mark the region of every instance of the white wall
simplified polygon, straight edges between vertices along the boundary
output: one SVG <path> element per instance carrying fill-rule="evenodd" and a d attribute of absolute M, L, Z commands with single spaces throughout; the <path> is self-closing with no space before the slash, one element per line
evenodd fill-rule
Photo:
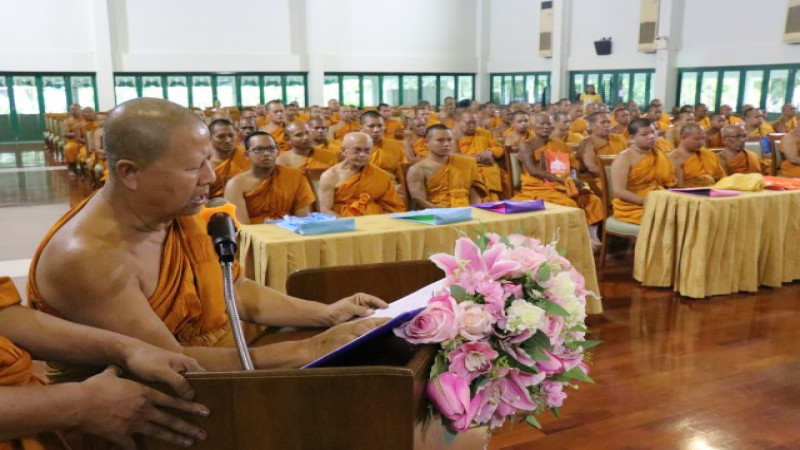
<path fill-rule="evenodd" d="M 551 70 L 551 59 L 539 57 L 540 9 L 540 1 L 522 0 L 491 0 L 490 18 L 489 51 L 487 66 L 488 72 L 538 72 Z"/>

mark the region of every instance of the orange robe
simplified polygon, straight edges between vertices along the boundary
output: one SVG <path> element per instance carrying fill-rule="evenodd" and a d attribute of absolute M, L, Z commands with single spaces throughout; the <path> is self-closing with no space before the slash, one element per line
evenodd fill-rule
<path fill-rule="evenodd" d="M 300 113 L 298 113 L 295 120 L 298 121 L 307 122 L 309 121 L 311 117 L 310 114 Z"/>
<path fill-rule="evenodd" d="M 356 131 L 360 131 L 360 124 L 358 120 L 354 120 L 356 121 L 351 121 L 345 124 L 335 131 L 334 132 L 334 140 L 342 140 L 346 134 Z"/>
<path fill-rule="evenodd" d="M 372 164 L 367 164 L 361 171 L 353 175 L 336 187 L 334 191 L 334 199 L 333 210 L 339 217 L 349 217 L 381 214 L 389 212 L 398 212 L 405 211 L 404 201 L 398 194 L 394 185 L 394 179 L 391 175 Z"/>
<path fill-rule="evenodd" d="M 161 258 L 158 285 L 148 300 L 149 305 L 181 345 L 210 347 L 235 345 L 225 308 L 221 269 L 211 239 L 206 232 L 206 223 L 198 215 L 176 218 L 168 228 Z M 60 314 L 43 299 L 37 288 L 36 269 L 41 253 L 53 235 L 73 218 L 94 196 L 90 196 L 62 216 L 48 232 L 34 255 L 30 269 L 27 287 L 27 295 L 34 308 L 58 317 Z M 48 376 L 55 381 L 79 381 L 98 372 L 98 367 L 80 367 L 48 362 L 49 370 Z M 238 262 L 234 262 L 234 278 L 238 278 L 239 272 Z"/>
<path fill-rule="evenodd" d="M 338 112 L 333 112 L 330 117 L 329 121 L 328 126 L 338 123 L 340 119 Z"/>
<path fill-rule="evenodd" d="M 404 122 L 394 119 L 389 119 L 385 121 L 385 136 L 393 138 L 398 134 L 402 134 L 405 128 Z"/>
<path fill-rule="evenodd" d="M 720 132 L 715 133 L 712 137 L 707 139 L 707 147 L 710 148 L 720 148 L 724 147 L 724 143 Z"/>
<path fill-rule="evenodd" d="M 98 121 L 86 122 L 84 121 L 81 128 L 82 136 L 84 143 L 79 150 L 79 154 L 78 158 L 81 163 L 86 163 L 93 154 L 89 156 L 86 142 L 88 137 L 87 133 L 91 131 L 95 131 L 100 128 Z M 91 171 L 93 168 L 93 164 L 89 164 L 88 166 Z"/>
<path fill-rule="evenodd" d="M 665 153 L 668 153 L 674 150 L 674 146 L 667 140 L 663 138 L 658 138 L 656 142 L 656 149 L 661 151 Z"/>
<path fill-rule="evenodd" d="M 598 155 L 617 155 L 628 147 L 628 141 L 625 137 L 620 134 L 616 134 L 612 133 L 609 136 L 605 145 L 601 147 L 595 147 L 595 153 Z"/>
<path fill-rule="evenodd" d="M 727 118 L 726 119 L 726 124 L 730 125 L 731 124 L 743 123 L 742 122 L 744 121 L 740 118 L 735 116 L 731 116 Z"/>
<path fill-rule="evenodd" d="M 77 139 L 77 135 L 80 127 L 83 121 L 81 120 L 72 120 L 68 119 L 65 121 L 66 133 L 72 133 L 76 136 L 72 138 L 67 138 L 64 147 L 64 159 L 69 164 L 74 164 L 78 162 L 78 160 L 80 145 Z"/>
<path fill-rule="evenodd" d="M 720 179 L 725 177 L 725 173 L 723 169 L 718 155 L 713 151 L 702 148 L 697 153 L 693 153 L 684 163 L 683 168 L 683 187 L 702 187 L 714 185 Z"/>
<path fill-rule="evenodd" d="M 260 131 L 266 132 L 270 134 L 274 139 L 279 149 L 279 152 L 282 153 L 288 151 L 288 143 L 286 139 L 285 130 L 285 125 L 279 125 L 276 129 L 272 131 L 268 131 L 265 126 L 259 128 Z"/>
<path fill-rule="evenodd" d="M 487 130 L 493 130 L 496 128 L 500 127 L 503 123 L 502 119 L 499 118 L 501 117 L 496 116 L 492 116 L 488 123 L 486 127 Z"/>
<path fill-rule="evenodd" d="M 427 201 L 439 207 L 464 207 L 470 205 L 470 189 L 474 188 L 482 198 L 487 194 L 487 189 L 478 172 L 477 162 L 472 158 L 455 154 L 450 154 L 448 163 L 443 165 L 426 183 L 426 195 Z"/>
<path fill-rule="evenodd" d="M 697 124 L 702 127 L 703 127 L 704 130 L 707 130 L 711 128 L 710 122 L 710 118 L 711 117 L 707 116 L 701 120 L 697 121 Z"/>
<path fill-rule="evenodd" d="M 726 173 L 730 175 L 737 173 L 762 173 L 762 165 L 758 155 L 748 150 L 743 150 L 728 162 Z"/>
<path fill-rule="evenodd" d="M 654 190 L 661 190 L 667 187 L 674 187 L 676 183 L 673 166 L 667 155 L 658 150 L 653 150 L 650 154 L 642 158 L 635 166 L 631 168 L 628 177 L 627 190 L 643 198 L 650 192 Z M 615 197 L 612 202 L 614 217 L 618 220 L 635 224 L 641 224 L 643 206 L 632 204 Z"/>
<path fill-rule="evenodd" d="M 588 135 L 587 131 L 588 123 L 586 119 L 581 116 L 573 121 L 570 127 L 570 132 L 580 134 L 584 136 Z"/>
<path fill-rule="evenodd" d="M 660 131 L 665 131 L 669 129 L 671 127 L 672 123 L 671 119 L 669 115 L 665 113 L 662 113 L 657 123 L 657 125 Z"/>
<path fill-rule="evenodd" d="M 748 137 L 760 137 L 758 138 L 766 137 L 770 134 L 775 132 L 774 128 L 770 124 L 766 123 L 762 123 L 758 128 L 749 133 Z"/>
<path fill-rule="evenodd" d="M 319 144 L 314 146 L 315 149 L 321 149 L 329 151 L 337 154 L 338 157 L 342 150 L 341 145 L 341 141 L 334 141 L 328 140 L 323 144 Z"/>
<path fill-rule="evenodd" d="M 244 198 L 251 224 L 261 224 L 267 219 L 280 219 L 286 215 L 294 215 L 297 210 L 304 208 L 314 203 L 315 196 L 308 181 L 300 170 L 292 168 L 276 165 L 274 171 L 271 176 L 264 180 L 252 190 L 244 194 Z"/>
<path fill-rule="evenodd" d="M 297 167 L 304 175 L 308 169 L 326 169 L 331 167 L 338 162 L 338 155 L 332 151 L 314 147 L 309 155 L 304 161 L 303 164 Z"/>
<path fill-rule="evenodd" d="M 541 179 L 531 175 L 524 166 L 523 171 L 520 175 L 521 181 L 521 188 L 512 199 L 521 201 L 541 199 L 548 202 L 565 206 L 582 208 L 586 215 L 586 220 L 589 225 L 602 221 L 605 217 L 604 206 L 601 199 L 589 191 L 581 192 L 574 198 L 569 196 L 564 185 L 556 182 Z M 567 176 L 570 170 L 579 168 L 579 164 L 572 150 L 564 142 L 554 139 L 549 139 L 545 145 L 533 151 L 533 159 L 537 167 L 541 167 L 543 154 L 548 152 L 568 154 L 569 166 L 557 170 L 550 165 L 547 170 L 552 173 L 558 173 Z"/>
<path fill-rule="evenodd" d="M 213 169 L 216 175 L 215 180 L 210 184 L 209 198 L 222 197 L 224 193 L 225 186 L 230 179 L 236 175 L 249 169 L 251 165 L 249 160 L 241 149 L 237 148 L 229 158 L 223 161 Z"/>
<path fill-rule="evenodd" d="M 266 125 L 267 121 L 267 117 L 265 116 L 258 116 L 257 121 L 257 127 L 260 128 L 264 127 Z"/>
<path fill-rule="evenodd" d="M 779 168 L 780 175 L 785 177 L 800 178 L 800 165 L 795 164 L 785 159 L 783 159 Z M 780 145 L 782 151 L 783 145 L 783 140 Z M 800 149 L 800 142 L 797 147 Z"/>
<path fill-rule="evenodd" d="M 466 155 L 476 155 L 486 150 L 490 150 L 495 159 L 502 158 L 505 151 L 502 145 L 498 142 L 491 133 L 485 130 L 477 129 L 473 136 L 465 136 L 458 140 L 458 144 L 460 153 Z M 478 172 L 482 180 L 488 191 L 484 201 L 492 201 L 499 200 L 503 192 L 503 186 L 507 181 L 501 168 L 495 163 L 487 166 L 483 165 L 478 165 Z"/>
<path fill-rule="evenodd" d="M 379 144 L 375 144 L 370 159 L 370 163 L 382 169 L 394 178 L 396 178 L 405 159 L 402 142 L 391 138 L 383 138 Z"/>
<path fill-rule="evenodd" d="M 413 143 L 412 148 L 415 154 L 419 157 L 423 157 L 423 158 L 427 156 L 429 152 L 426 139 L 420 138 Z"/>

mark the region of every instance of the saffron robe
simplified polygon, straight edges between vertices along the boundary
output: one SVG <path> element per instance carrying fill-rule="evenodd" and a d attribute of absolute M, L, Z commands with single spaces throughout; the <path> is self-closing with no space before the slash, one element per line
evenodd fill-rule
<path fill-rule="evenodd" d="M 334 133 L 334 140 L 342 140 L 346 134 L 356 131 L 360 131 L 360 124 L 358 120 L 354 120 L 356 121 L 351 121 L 343 125 L 338 129 Z"/>
<path fill-rule="evenodd" d="M 502 158 L 505 151 L 503 147 L 494 137 L 491 133 L 485 130 L 477 129 L 474 135 L 470 136 L 465 136 L 458 140 L 458 145 L 460 153 L 466 155 L 476 155 L 486 150 L 490 150 L 494 159 Z M 490 165 L 478 165 L 478 172 L 482 180 L 488 191 L 487 195 L 482 199 L 485 201 L 492 201 L 499 200 L 502 193 L 504 185 L 507 181 L 502 170 L 495 162 Z"/>
<path fill-rule="evenodd" d="M 383 138 L 379 144 L 375 144 L 370 159 L 370 163 L 385 171 L 394 179 L 398 176 L 401 166 L 405 159 L 402 142 L 391 138 Z"/>
<path fill-rule="evenodd" d="M 598 156 L 603 155 L 617 155 L 628 147 L 628 141 L 625 137 L 620 134 L 616 134 L 612 133 L 609 136 L 605 145 L 601 147 L 595 147 L 595 152 Z"/>
<path fill-rule="evenodd" d="M 244 194 L 244 198 L 251 224 L 260 224 L 269 219 L 280 219 L 286 215 L 294 215 L 297 210 L 304 208 L 314 203 L 315 195 L 308 181 L 300 170 L 292 168 L 276 165 L 272 174 L 250 191 Z"/>
<path fill-rule="evenodd" d="M 627 190 L 645 199 L 649 192 L 676 186 L 673 166 L 667 155 L 655 148 L 651 153 L 642 158 L 635 166 L 631 168 L 628 177 Z M 614 217 L 621 221 L 636 224 L 641 224 L 643 206 L 632 204 L 615 197 L 612 202 Z"/>
<path fill-rule="evenodd" d="M 729 176 L 736 173 L 762 173 L 762 163 L 757 154 L 754 153 L 748 150 L 739 151 L 738 154 L 727 163 L 726 172 Z"/>
<path fill-rule="evenodd" d="M 309 155 L 299 167 L 297 167 L 301 172 L 304 175 L 308 169 L 326 169 L 331 167 L 338 162 L 338 154 L 332 151 L 314 147 Z"/>
<path fill-rule="evenodd" d="M 373 164 L 367 164 L 361 171 L 348 178 L 335 188 L 333 210 L 339 217 L 349 217 L 381 214 L 389 212 L 398 212 L 405 211 L 405 205 L 403 200 L 396 191 L 394 184 L 394 178 L 389 174 Z"/>
<path fill-rule="evenodd" d="M 230 157 L 223 161 L 213 169 L 216 175 L 215 179 L 211 184 L 209 190 L 209 198 L 222 197 L 224 193 L 224 188 L 228 181 L 236 175 L 251 168 L 250 160 L 245 156 L 244 151 L 240 148 L 236 148 Z"/>
<path fill-rule="evenodd" d="M 398 134 L 402 134 L 405 128 L 404 122 L 394 119 L 387 119 L 384 124 L 385 128 L 385 136 L 390 138 L 394 138 Z"/>
<path fill-rule="evenodd" d="M 683 187 L 689 188 L 692 187 L 699 187 L 712 186 L 719 180 L 725 177 L 725 173 L 723 169 L 718 155 L 713 151 L 702 148 L 697 153 L 693 153 L 684 163 L 683 168 Z"/>
<path fill-rule="evenodd" d="M 448 163 L 443 165 L 426 183 L 426 195 L 427 201 L 439 207 L 464 207 L 470 205 L 470 189 L 474 188 L 482 198 L 487 194 L 487 189 L 478 172 L 478 167 L 474 158 L 450 153 Z"/>

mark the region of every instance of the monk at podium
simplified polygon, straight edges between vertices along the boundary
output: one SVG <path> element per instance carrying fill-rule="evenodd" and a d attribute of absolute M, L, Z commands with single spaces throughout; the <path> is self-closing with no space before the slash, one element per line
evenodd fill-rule
<path fill-rule="evenodd" d="M 191 356 L 209 371 L 229 371 L 242 369 L 225 311 L 221 269 L 205 224 L 197 214 L 205 203 L 215 174 L 210 163 L 211 151 L 208 128 L 193 114 L 178 104 L 150 97 L 126 101 L 111 111 L 105 123 L 109 180 L 100 190 L 67 212 L 46 235 L 32 261 L 27 291 L 33 307 L 55 316 L 134 337 L 167 350 Z M 374 308 L 387 306 L 381 299 L 359 293 L 329 305 L 293 298 L 239 275 L 238 264 L 233 265 L 239 316 L 244 321 L 273 326 L 334 327 L 309 339 L 250 348 L 255 367 L 297 367 L 310 362 L 380 324 L 380 319 L 343 323 L 356 316 L 370 316 Z M 52 379 L 63 381 L 82 379 L 98 371 L 94 367 L 52 366 Z"/>
<path fill-rule="evenodd" d="M 686 188 L 712 186 L 726 175 L 722 168 L 719 157 L 715 152 L 703 148 L 706 136 L 704 130 L 698 124 L 691 124 L 682 126 L 680 133 L 680 143 L 676 149 L 667 155 L 675 168 L 675 175 L 678 186 Z"/>
<path fill-rule="evenodd" d="M 224 188 L 227 182 L 234 176 L 250 168 L 250 163 L 244 154 L 243 148 L 237 148 L 235 144 L 236 133 L 233 125 L 230 121 L 223 119 L 217 119 L 209 124 L 209 129 L 211 136 L 212 150 L 212 154 L 210 162 L 213 166 L 216 177 L 211 184 L 209 194 L 210 198 L 222 197 L 224 193 Z"/>

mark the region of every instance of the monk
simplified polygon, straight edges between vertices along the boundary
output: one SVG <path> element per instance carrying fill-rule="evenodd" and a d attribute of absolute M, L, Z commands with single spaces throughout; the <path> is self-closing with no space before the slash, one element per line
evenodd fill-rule
<path fill-rule="evenodd" d="M 503 195 L 503 184 L 506 179 L 502 171 L 494 160 L 503 158 L 505 151 L 490 132 L 477 128 L 474 114 L 468 111 L 460 113 L 457 128 L 459 137 L 458 142 L 458 149 L 460 153 L 474 158 L 478 165 L 478 172 L 487 190 L 487 194 L 482 201 L 493 201 L 501 199 Z"/>
<path fill-rule="evenodd" d="M 10 278 L 2 276 L 0 280 L 0 345 L 0 404 L 4 405 L 0 418 L 0 448 L 46 448 L 48 440 L 59 439 L 52 434 L 36 437 L 24 437 L 57 430 L 76 428 L 91 433 L 125 448 L 134 449 L 133 433 L 139 433 L 186 447 L 206 436 L 202 430 L 170 414 L 162 408 L 171 408 L 202 416 L 209 415 L 206 407 L 189 401 L 194 395 L 189 383 L 179 374 L 184 371 L 203 371 L 194 359 L 163 350 L 135 339 L 107 331 L 68 322 L 22 306 L 20 296 Z M 166 384 L 186 400 L 173 397 L 120 377 L 120 369 L 109 367 L 102 373 L 79 384 L 46 386 L 35 374 L 30 354 L 15 344 L 32 352 L 37 359 L 52 359 L 64 362 L 101 366 L 115 366 L 140 379 Z M 108 420 L 112 416 L 119 420 Z"/>
<path fill-rule="evenodd" d="M 320 211 L 327 214 L 333 214 L 339 217 L 351 217 L 405 211 L 404 202 L 395 189 L 395 180 L 390 174 L 370 162 L 373 146 L 371 138 L 363 132 L 352 132 L 345 136 L 342 148 L 344 160 L 324 172 L 321 177 L 318 190 Z"/>
<path fill-rule="evenodd" d="M 507 108 L 500 108 L 499 111 L 500 124 L 493 129 L 488 131 L 491 131 L 495 138 L 499 141 L 507 134 L 511 132 L 512 128 L 511 124 L 512 118 L 512 113 L 511 109 L 506 107 Z"/>
<path fill-rule="evenodd" d="M 800 178 L 800 127 L 795 127 L 781 138 L 780 149 L 783 155 L 783 159 L 779 168 L 781 176 L 796 178 Z"/>
<path fill-rule="evenodd" d="M 744 121 L 742 119 L 733 115 L 733 110 L 731 106 L 726 104 L 720 106 L 719 113 L 726 117 L 726 125 L 741 123 Z"/>
<path fill-rule="evenodd" d="M 439 122 L 431 117 L 432 114 L 429 106 L 422 105 L 414 106 L 414 118 L 419 119 L 425 121 L 426 127 L 430 126 Z"/>
<path fill-rule="evenodd" d="M 723 167 L 728 175 L 736 173 L 762 173 L 762 164 L 758 155 L 744 148 L 747 137 L 746 131 L 741 127 L 737 125 L 726 125 L 722 131 L 722 136 L 725 148 L 719 154 Z"/>
<path fill-rule="evenodd" d="M 627 108 L 621 107 L 615 109 L 612 117 L 616 123 L 611 129 L 609 133 L 621 135 L 627 140 L 630 136 L 627 128 L 631 120 L 631 116 L 630 112 Z"/>
<path fill-rule="evenodd" d="M 708 113 L 708 107 L 703 103 L 699 103 L 695 105 L 694 110 L 695 122 L 699 125 L 705 130 L 710 129 L 710 117 Z"/>
<path fill-rule="evenodd" d="M 378 112 L 384 120 L 385 132 L 386 137 L 393 138 L 399 134 L 403 133 L 405 126 L 402 121 L 392 118 L 392 109 L 387 103 L 381 103 L 378 107 Z"/>
<path fill-rule="evenodd" d="M 529 114 L 523 111 L 513 113 L 511 125 L 512 124 L 511 132 L 504 136 L 503 145 L 515 152 L 519 150 L 521 143 L 526 140 L 531 139 L 534 134 L 531 130 Z"/>
<path fill-rule="evenodd" d="M 533 124 L 535 136 L 529 140 L 524 141 L 520 147 L 519 157 L 523 165 L 523 172 L 521 176 L 521 189 L 512 199 L 517 200 L 536 200 L 541 199 L 548 202 L 566 206 L 582 208 L 586 215 L 587 224 L 590 225 L 590 234 L 593 245 L 600 245 L 595 224 L 602 221 L 605 216 L 602 200 L 591 192 L 590 187 L 577 179 L 578 162 L 572 150 L 564 142 L 551 138 L 553 128 L 550 116 L 546 113 L 539 113 L 534 116 Z"/>
<path fill-rule="evenodd" d="M 580 104 L 574 104 L 570 113 L 571 117 L 573 117 L 573 121 L 570 130 L 571 132 L 580 134 L 584 136 L 587 136 L 589 132 L 588 118 L 594 113 L 598 111 L 599 104 L 595 103 L 586 104 L 585 112 L 586 111 L 585 115 L 581 115 L 583 109 Z"/>
<path fill-rule="evenodd" d="M 362 133 L 369 135 L 372 141 L 373 148 L 370 159 L 370 163 L 378 167 L 391 175 L 394 179 L 398 178 L 404 158 L 403 142 L 392 138 L 385 137 L 383 117 L 375 111 L 367 111 L 360 116 L 359 120 Z M 397 190 L 402 192 L 402 185 L 400 185 Z"/>
<path fill-rule="evenodd" d="M 481 202 L 481 197 L 487 196 L 487 190 L 478 172 L 478 167 L 475 159 L 455 153 L 455 144 L 451 130 L 442 124 L 430 126 L 426 131 L 425 138 L 428 144 L 429 151 L 425 158 L 411 167 L 408 172 L 407 179 L 410 194 L 417 209 L 435 208 L 464 207 Z"/>
<path fill-rule="evenodd" d="M 679 143 L 681 130 L 683 126 L 696 123 L 696 120 L 693 112 L 689 111 L 681 111 L 678 115 L 674 125 L 665 132 L 664 139 L 669 142 L 670 146 L 674 149 Z"/>
<path fill-rule="evenodd" d="M 455 98 L 449 96 L 444 99 L 444 103 L 440 110 L 439 116 L 438 118 L 439 122 L 445 125 L 449 128 L 454 127 L 457 120 L 456 113 L 456 105 Z"/>
<path fill-rule="evenodd" d="M 790 132 L 797 127 L 797 121 L 798 123 L 796 107 L 790 103 L 785 103 L 781 109 L 781 116 L 776 121 L 771 124 L 776 133 L 786 133 Z"/>
<path fill-rule="evenodd" d="M 744 111 L 743 117 L 745 128 L 748 138 L 761 138 L 766 137 L 770 134 L 775 132 L 775 131 L 770 124 L 765 122 L 764 112 L 757 108 L 749 108 Z"/>
<path fill-rule="evenodd" d="M 285 128 L 285 120 L 284 115 L 285 109 L 283 103 L 279 100 L 271 100 L 266 104 L 267 120 L 265 125 L 259 128 L 259 130 L 269 133 L 276 141 L 282 154 L 288 150 L 288 145 L 286 141 Z"/>
<path fill-rule="evenodd" d="M 409 129 L 404 132 L 404 138 L 403 142 L 405 158 L 407 162 L 414 164 L 420 161 L 428 155 L 428 148 L 426 139 L 424 138 L 427 128 L 423 119 L 412 118 L 409 122 Z"/>
<path fill-rule="evenodd" d="M 289 151 L 281 154 L 277 157 L 277 164 L 287 167 L 299 169 L 304 175 L 307 169 L 326 169 L 331 167 L 337 163 L 338 155 L 332 151 L 319 148 L 313 147 L 308 124 L 301 122 L 292 122 L 287 125 L 286 130 L 289 141 Z"/>
<path fill-rule="evenodd" d="M 708 117 L 709 121 L 709 126 L 706 130 L 706 148 L 720 148 L 725 146 L 722 138 L 721 131 L 726 123 L 726 119 L 724 115 L 720 114 L 712 114 Z"/>
<path fill-rule="evenodd" d="M 628 141 L 623 135 L 611 133 L 611 122 L 609 113 L 599 111 L 591 114 L 587 119 L 588 126 L 591 133 L 581 142 L 580 146 L 585 156 L 594 160 L 596 155 L 617 155 L 627 147 Z M 583 163 L 587 163 L 585 157 Z"/>
<path fill-rule="evenodd" d="M 345 135 L 353 131 L 358 131 L 359 127 L 359 121 L 354 120 L 355 110 L 350 106 L 344 105 L 339 108 L 340 120 L 329 128 L 328 135 L 328 139 L 341 141 Z"/>
<path fill-rule="evenodd" d="M 572 105 L 570 100 L 566 98 L 560 98 L 556 104 L 558 109 L 558 111 L 557 112 L 565 114 L 569 114 L 572 110 Z"/>
<path fill-rule="evenodd" d="M 256 125 L 256 117 L 241 117 L 238 122 L 238 126 L 237 139 L 238 143 L 237 145 L 237 149 L 244 150 L 244 143 L 247 137 L 258 129 Z"/>
<path fill-rule="evenodd" d="M 660 99 L 654 99 L 650 101 L 650 106 L 653 110 L 659 131 L 664 132 L 670 128 L 672 124 L 671 119 L 669 115 L 663 111 L 663 104 Z"/>
<path fill-rule="evenodd" d="M 340 113 L 340 105 L 338 99 L 329 99 L 328 104 L 328 108 L 327 108 L 330 113 L 330 117 L 326 119 L 330 121 L 329 126 L 330 126 L 339 122 L 340 118 L 339 111 Z"/>
<path fill-rule="evenodd" d="M 212 154 L 210 162 L 214 170 L 216 177 L 211 184 L 209 194 L 211 198 L 222 197 L 224 193 L 224 188 L 227 182 L 234 176 L 250 168 L 249 160 L 245 157 L 243 148 L 237 148 L 235 145 L 235 139 L 236 133 L 233 125 L 230 121 L 223 119 L 217 119 L 209 124 L 209 129 L 211 137 L 212 150 Z"/>
<path fill-rule="evenodd" d="M 676 186 L 676 181 L 672 164 L 666 154 L 656 149 L 656 132 L 648 119 L 637 119 L 629 124 L 629 132 L 632 138 L 632 145 L 616 157 L 611 167 L 611 181 L 615 197 L 612 202 L 614 217 L 618 220 L 639 225 L 642 218 L 644 204 L 648 193 L 654 190 L 659 190 Z"/>
<path fill-rule="evenodd" d="M 285 119 L 285 123 L 291 123 L 297 120 L 300 120 L 298 116 L 299 116 L 299 108 L 296 103 L 289 103 L 285 108 L 285 114 L 284 112 Z"/>
<path fill-rule="evenodd" d="M 680 144 L 668 156 L 675 169 L 675 175 L 677 186 L 686 188 L 712 186 L 726 175 L 722 168 L 719 157 L 715 152 L 703 148 L 706 136 L 704 130 L 698 124 L 686 124 L 681 129 Z"/>
<path fill-rule="evenodd" d="M 426 100 L 419 100 L 417 107 L 425 109 L 427 111 L 428 123 L 434 124 L 435 123 L 440 123 L 439 118 L 439 114 L 433 111 L 433 108 L 430 102 Z M 415 110 L 416 113 L 416 107 Z"/>
<path fill-rule="evenodd" d="M 225 187 L 225 199 L 236 206 L 236 217 L 241 224 L 260 224 L 269 219 L 279 219 L 287 215 L 304 217 L 308 215 L 315 200 L 315 196 L 309 182 L 300 170 L 275 164 L 279 152 L 273 137 L 263 132 L 255 132 L 245 142 L 245 154 L 251 162 L 251 169 L 232 178 Z"/>
<path fill-rule="evenodd" d="M 637 102 L 633 101 L 629 101 L 627 107 L 631 117 L 631 121 L 638 119 L 641 115 L 641 111 L 639 107 Z"/>
<path fill-rule="evenodd" d="M 73 103 L 70 107 L 70 116 L 64 122 L 65 133 L 64 134 L 65 139 L 64 150 L 64 159 L 68 166 L 68 170 L 73 174 L 77 173 L 80 145 L 78 141 L 79 130 L 83 120 L 80 105 Z"/>
<path fill-rule="evenodd" d="M 341 152 L 341 141 L 332 141 L 327 138 L 328 127 L 324 118 L 314 116 L 307 122 L 310 132 L 312 143 L 315 149 L 322 149 L 337 154 L 337 157 Z"/>
<path fill-rule="evenodd" d="M 89 154 L 88 147 L 87 133 L 91 131 L 95 131 L 100 128 L 94 108 L 86 107 L 81 110 L 82 120 L 77 130 L 77 139 L 80 146 L 78 160 L 80 164 L 86 166 L 89 171 L 93 167 L 86 165 L 92 155 Z"/>
<path fill-rule="evenodd" d="M 259 104 L 254 107 L 255 113 L 256 111 L 257 119 L 256 124 L 259 129 L 262 127 L 266 126 L 267 122 L 267 115 L 266 106 Z"/>
<path fill-rule="evenodd" d="M 208 371 L 241 370 L 241 366 L 224 309 L 222 273 L 202 219 L 197 214 L 205 203 L 214 174 L 210 161 L 209 131 L 196 116 L 179 105 L 161 99 L 141 98 L 125 102 L 110 112 L 106 121 L 106 149 L 111 173 L 105 186 L 67 213 L 51 228 L 33 258 L 28 283 L 28 295 L 35 308 L 71 321 L 86 324 L 134 337 L 167 350 L 178 352 L 194 358 Z M 370 316 L 374 308 L 386 306 L 385 301 L 360 293 L 329 305 L 293 298 L 239 275 L 238 263 L 234 267 L 234 288 L 241 320 L 268 326 L 332 327 L 356 316 Z M 381 320 L 370 319 L 342 324 L 308 339 L 250 348 L 255 367 L 300 367 L 375 327 Z M 82 379 L 97 369 L 81 367 L 63 367 L 52 373 L 59 380 Z"/>
<path fill-rule="evenodd" d="M 569 144 L 572 143 L 577 144 L 581 142 L 584 137 L 582 134 L 576 133 L 570 131 L 571 123 L 572 119 L 568 113 L 557 112 L 552 115 L 553 119 L 553 131 L 550 138 L 556 139 Z"/>

